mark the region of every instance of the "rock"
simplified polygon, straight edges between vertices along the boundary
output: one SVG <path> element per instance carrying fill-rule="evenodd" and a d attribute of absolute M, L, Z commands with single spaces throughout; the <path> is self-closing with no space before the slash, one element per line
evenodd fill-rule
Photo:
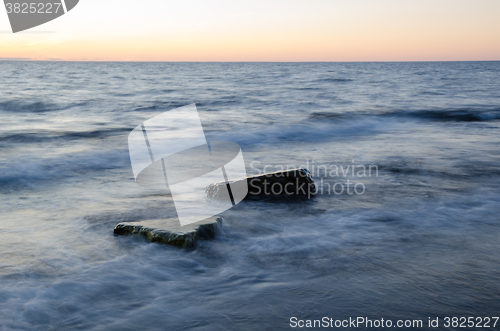
<path fill-rule="evenodd" d="M 246 185 L 248 185 L 248 193 L 247 198 L 278 197 L 284 197 L 297 196 L 310 198 L 316 194 L 316 186 L 309 171 L 304 168 L 298 168 L 289 170 L 273 172 L 244 178 L 235 181 L 216 183 L 210 185 L 206 187 L 205 191 L 208 197 L 213 198 L 219 198 L 220 189 L 228 184 L 241 184 L 246 181 Z"/>
<path fill-rule="evenodd" d="M 140 234 L 151 242 L 156 242 L 173 245 L 179 247 L 187 248 L 194 247 L 199 239 L 209 239 L 214 237 L 217 233 L 222 225 L 222 217 L 214 216 L 203 221 L 183 226 L 180 226 L 179 220 L 176 218 L 152 220 L 137 222 L 123 222 L 116 225 L 114 229 L 114 233 L 120 235 Z"/>

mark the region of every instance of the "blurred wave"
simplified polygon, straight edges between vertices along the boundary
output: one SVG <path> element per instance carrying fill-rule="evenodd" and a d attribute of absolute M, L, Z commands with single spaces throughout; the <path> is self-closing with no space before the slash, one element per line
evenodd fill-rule
<path fill-rule="evenodd" d="M 148 330 L 289 329 L 289 317 L 307 318 L 364 316 L 389 319 L 455 316 L 496 316 L 500 299 L 499 265 L 500 147 L 500 62 L 338 63 L 112 63 L 16 62 L 2 61 L 0 87 L 0 324 L 0 329 L 37 330 Z M 137 237 L 115 237 L 111 231 L 115 223 L 176 216 L 174 203 L 166 190 L 145 190 L 134 183 L 127 146 L 127 134 L 140 123 L 160 113 L 196 102 L 208 140 L 228 140 L 241 144 L 249 174 L 288 165 L 308 165 L 322 191 L 315 198 L 297 203 L 247 201 L 224 213 L 223 231 L 214 241 L 202 242 L 196 250 L 188 251 L 148 243 Z M 376 175 L 360 177 L 353 172 L 335 173 L 334 168 L 358 165 L 376 165 Z M 348 181 L 364 184 L 365 194 L 334 193 L 330 188 Z M 324 175 L 318 175 L 318 166 L 327 167 Z"/>
<path fill-rule="evenodd" d="M 368 117 L 386 117 L 414 119 L 419 119 L 431 121 L 447 121 L 464 122 L 487 121 L 494 121 L 500 119 L 500 107 L 480 107 L 472 108 L 448 109 L 437 109 L 415 110 L 387 110 L 383 111 L 379 110 L 369 111 L 355 111 L 347 113 L 331 112 L 314 112 L 308 117 L 313 120 L 345 120 L 350 119 L 361 120 Z"/>

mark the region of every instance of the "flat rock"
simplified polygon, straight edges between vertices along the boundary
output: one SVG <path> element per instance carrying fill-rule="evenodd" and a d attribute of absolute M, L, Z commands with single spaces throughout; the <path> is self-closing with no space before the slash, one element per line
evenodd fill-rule
<path fill-rule="evenodd" d="M 222 217 L 214 216 L 200 222 L 187 225 L 181 226 L 177 218 L 150 220 L 138 222 L 123 222 L 116 225 L 113 232 L 118 235 L 127 235 L 136 234 L 141 235 L 151 242 L 157 242 L 187 248 L 194 247 L 199 239 L 209 239 L 215 237 L 222 224 Z"/>
<path fill-rule="evenodd" d="M 282 197 L 298 196 L 303 197 L 311 197 L 315 195 L 316 191 L 316 186 L 309 171 L 304 168 L 297 168 L 288 170 L 265 173 L 236 180 L 227 182 L 215 183 L 206 187 L 205 191 L 208 197 L 217 199 L 219 196 L 219 192 L 225 192 L 220 189 L 228 184 L 246 184 L 248 188 L 247 198 Z"/>

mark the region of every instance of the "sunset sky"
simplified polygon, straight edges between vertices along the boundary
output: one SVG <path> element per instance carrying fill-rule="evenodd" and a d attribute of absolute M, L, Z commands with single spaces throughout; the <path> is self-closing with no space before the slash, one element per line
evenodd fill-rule
<path fill-rule="evenodd" d="M 418 61 L 459 60 L 500 60 L 500 0 L 254 0 L 250 1 L 208 0 L 184 0 L 180 1 L 160 0 L 137 1 L 125 0 L 81 0 L 74 9 L 58 19 L 27 31 L 15 34 L 11 31 L 5 8 L 0 8 L 0 58 L 14 58 L 79 60 L 138 61 Z"/>

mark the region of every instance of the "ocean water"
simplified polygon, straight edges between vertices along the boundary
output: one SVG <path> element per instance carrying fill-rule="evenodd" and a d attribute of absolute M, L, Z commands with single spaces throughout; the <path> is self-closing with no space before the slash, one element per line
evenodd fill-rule
<path fill-rule="evenodd" d="M 291 317 L 306 319 L 364 317 L 375 319 L 417 319 L 440 318 L 440 329 L 446 316 L 499 316 L 500 299 L 500 62 L 372 63 L 110 63 L 0 62 L 0 330 L 289 330 Z M 140 238 L 114 236 L 113 229 L 117 222 L 176 216 L 174 206 L 167 192 L 144 189 L 134 183 L 127 146 L 127 135 L 135 126 L 159 113 L 196 102 L 208 140 L 232 140 L 241 146 L 249 174 L 291 166 L 308 165 L 321 191 L 310 199 L 289 202 L 245 201 L 225 213 L 223 231 L 214 241 L 202 241 L 194 251 L 148 243 Z"/>

